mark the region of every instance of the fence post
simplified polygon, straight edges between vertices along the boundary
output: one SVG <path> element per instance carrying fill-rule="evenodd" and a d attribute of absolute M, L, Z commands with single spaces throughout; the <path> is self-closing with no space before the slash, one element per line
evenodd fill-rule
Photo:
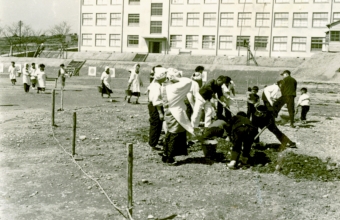
<path fill-rule="evenodd" d="M 55 120 L 54 122 L 55 114 L 55 91 L 53 88 L 52 93 L 52 110 L 51 121 L 51 125 L 54 126 L 55 126 Z"/>
<path fill-rule="evenodd" d="M 61 88 L 61 109 L 59 110 L 63 111 L 63 88 Z"/>
<path fill-rule="evenodd" d="M 75 154 L 75 150 L 76 134 L 76 112 L 73 112 L 73 130 L 72 145 L 72 156 L 76 155 Z"/>
<path fill-rule="evenodd" d="M 128 167 L 127 171 L 128 179 L 128 209 L 131 216 L 132 216 L 132 206 L 133 198 L 132 183 L 132 179 L 133 161 L 133 144 L 131 143 L 127 143 L 127 147 L 128 153 L 127 151 L 128 157 Z"/>
<path fill-rule="evenodd" d="M 58 78 L 56 78 L 55 81 L 55 88 L 57 88 L 57 82 Z"/>

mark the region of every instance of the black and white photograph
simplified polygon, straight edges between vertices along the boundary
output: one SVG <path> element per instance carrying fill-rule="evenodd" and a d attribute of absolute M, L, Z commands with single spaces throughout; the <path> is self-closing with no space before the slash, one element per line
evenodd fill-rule
<path fill-rule="evenodd" d="M 0 220 L 260 220 L 340 220 L 340 0 L 0 0 Z"/>

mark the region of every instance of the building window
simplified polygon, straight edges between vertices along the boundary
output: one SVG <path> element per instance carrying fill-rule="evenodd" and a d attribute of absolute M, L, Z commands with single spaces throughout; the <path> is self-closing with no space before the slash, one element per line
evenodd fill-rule
<path fill-rule="evenodd" d="M 231 50 L 232 48 L 232 36 L 220 36 L 219 45 L 219 49 Z"/>
<path fill-rule="evenodd" d="M 128 26 L 138 26 L 139 24 L 139 16 L 141 15 L 137 14 L 129 14 L 128 17 Z"/>
<path fill-rule="evenodd" d="M 93 4 L 93 0 L 83 0 L 83 5 L 92 5 Z"/>
<path fill-rule="evenodd" d="M 292 51 L 306 51 L 306 37 L 293 37 L 292 40 Z"/>
<path fill-rule="evenodd" d="M 216 26 L 216 13 L 204 13 L 203 20 L 203 26 Z"/>
<path fill-rule="evenodd" d="M 87 26 L 94 24 L 92 23 L 93 21 L 93 14 L 89 13 L 83 13 L 82 21 L 82 25 Z"/>
<path fill-rule="evenodd" d="M 273 51 L 286 51 L 287 49 L 287 37 L 273 37 Z"/>
<path fill-rule="evenodd" d="M 92 44 L 92 34 L 82 34 L 82 45 L 85 46 L 91 46 Z"/>
<path fill-rule="evenodd" d="M 95 46 L 106 46 L 106 35 L 104 34 L 96 34 L 95 37 Z"/>
<path fill-rule="evenodd" d="M 266 3 L 271 3 L 271 1 L 269 0 L 257 0 L 258 5 L 259 4 L 263 3 L 268 4 Z"/>
<path fill-rule="evenodd" d="M 214 49 L 215 47 L 215 37 L 214 35 L 210 35 L 208 36 L 203 36 L 202 41 L 202 48 L 205 49 Z"/>
<path fill-rule="evenodd" d="M 220 22 L 220 26 L 225 27 L 231 27 L 233 26 L 233 22 L 234 14 L 233 12 L 228 12 L 224 13 L 221 13 Z"/>
<path fill-rule="evenodd" d="M 204 3 L 207 4 L 216 4 L 218 0 L 205 0 Z"/>
<path fill-rule="evenodd" d="M 151 16 L 161 16 L 162 14 L 163 3 L 151 3 Z"/>
<path fill-rule="evenodd" d="M 340 31 L 331 31 L 330 34 L 330 41 L 335 41 L 339 42 L 340 40 Z"/>
<path fill-rule="evenodd" d="M 187 35 L 186 38 L 186 48 L 191 49 L 197 49 L 198 47 L 198 35 Z"/>
<path fill-rule="evenodd" d="M 188 0 L 188 4 L 199 4 L 201 0 Z"/>
<path fill-rule="evenodd" d="M 293 27 L 307 27 L 308 25 L 308 13 L 293 13 Z"/>
<path fill-rule="evenodd" d="M 113 26 L 120 26 L 121 24 L 121 14 L 119 13 L 111 13 L 110 16 L 110 25 Z"/>
<path fill-rule="evenodd" d="M 138 47 L 139 43 L 139 36 L 137 35 L 128 35 L 127 38 L 127 46 L 130 47 Z"/>
<path fill-rule="evenodd" d="M 239 0 L 239 3 L 242 4 L 246 3 L 247 4 L 252 4 L 252 0 Z"/>
<path fill-rule="evenodd" d="M 251 36 L 237 36 L 237 41 L 236 48 L 241 47 L 247 47 L 249 45 L 250 37 Z"/>
<path fill-rule="evenodd" d="M 171 26 L 183 26 L 183 13 L 172 13 L 171 16 Z"/>
<path fill-rule="evenodd" d="M 311 51 L 322 51 L 323 41 L 326 38 L 322 37 L 312 37 L 311 40 Z"/>
<path fill-rule="evenodd" d="M 129 0 L 129 4 L 140 4 L 140 0 Z"/>
<path fill-rule="evenodd" d="M 328 3 L 330 1 L 328 0 L 314 0 L 314 3 Z"/>
<path fill-rule="evenodd" d="M 187 16 L 187 26 L 199 26 L 199 13 L 188 13 Z"/>
<path fill-rule="evenodd" d="M 111 5 L 120 4 L 122 4 L 122 0 L 111 0 Z"/>
<path fill-rule="evenodd" d="M 276 3 L 289 3 L 291 1 L 289 0 L 276 0 Z"/>
<path fill-rule="evenodd" d="M 288 27 L 288 21 L 289 13 L 275 13 L 274 18 L 274 27 Z"/>
<path fill-rule="evenodd" d="M 104 13 L 97 13 L 96 16 L 96 25 L 99 26 L 105 26 L 106 24 L 106 14 Z"/>
<path fill-rule="evenodd" d="M 267 48 L 268 41 L 268 37 L 266 36 L 255 36 L 254 49 L 255 50 L 266 50 Z"/>
<path fill-rule="evenodd" d="M 309 3 L 309 0 L 294 0 L 294 3 Z"/>
<path fill-rule="evenodd" d="M 334 12 L 333 15 L 333 22 L 340 20 L 340 12 Z"/>
<path fill-rule="evenodd" d="M 173 48 L 181 48 L 182 39 L 182 35 L 170 35 L 170 47 Z"/>
<path fill-rule="evenodd" d="M 150 34 L 157 33 L 162 33 L 162 21 L 151 21 L 150 26 Z"/>
<path fill-rule="evenodd" d="M 107 4 L 107 0 L 97 0 L 97 5 L 106 5 Z"/>
<path fill-rule="evenodd" d="M 234 3 L 235 0 L 221 0 L 221 3 L 224 4 L 230 4 Z"/>
<path fill-rule="evenodd" d="M 171 3 L 174 4 L 183 4 L 183 1 L 185 0 L 172 0 Z"/>
<path fill-rule="evenodd" d="M 270 25 L 269 18 L 270 20 L 270 13 L 256 13 L 256 27 L 269 27 Z"/>
<path fill-rule="evenodd" d="M 326 27 L 326 26 L 328 22 L 328 14 L 327 12 L 325 13 L 313 13 L 312 27 Z"/>
<path fill-rule="evenodd" d="M 109 39 L 110 48 L 111 47 L 120 47 L 120 34 L 110 34 Z"/>
<path fill-rule="evenodd" d="M 242 12 L 238 13 L 238 26 L 240 27 L 244 26 L 242 27 L 250 27 L 251 25 L 251 12 L 241 13 Z"/>

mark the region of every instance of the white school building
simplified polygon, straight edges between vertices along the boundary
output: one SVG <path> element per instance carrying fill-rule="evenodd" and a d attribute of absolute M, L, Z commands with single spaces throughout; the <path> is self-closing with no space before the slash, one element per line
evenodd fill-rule
<path fill-rule="evenodd" d="M 274 57 L 308 57 L 316 53 L 327 51 L 329 42 L 340 43 L 340 30 L 329 31 L 327 25 L 340 20 L 340 0 L 80 0 L 80 30 L 79 51 L 95 51 L 125 53 L 131 52 L 138 53 L 185 54 L 199 55 L 234 56 L 246 55 L 246 48 L 244 43 L 249 44 L 251 51 L 255 56 Z"/>

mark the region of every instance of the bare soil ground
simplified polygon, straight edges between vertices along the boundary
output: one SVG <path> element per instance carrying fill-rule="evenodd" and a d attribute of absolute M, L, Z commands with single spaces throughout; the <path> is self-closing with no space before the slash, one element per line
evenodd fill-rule
<path fill-rule="evenodd" d="M 37 94 L 32 89 L 29 94 L 25 94 L 19 78 L 16 86 L 11 86 L 7 75 L 0 75 L 0 122 L 1 126 L 0 141 L 0 219 L 6 220 L 35 219 L 125 219 L 113 207 L 95 183 L 84 175 L 63 150 L 62 146 L 71 153 L 72 125 L 72 113 L 77 111 L 77 132 L 76 153 L 84 159 L 78 162 L 82 169 L 99 182 L 111 199 L 123 210 L 127 204 L 127 183 L 126 176 L 127 160 L 126 143 L 134 143 L 133 194 L 134 198 L 133 219 L 256 219 L 260 220 L 267 219 L 340 219 L 340 154 L 339 150 L 340 140 L 338 136 L 340 123 L 339 113 L 340 107 L 339 85 L 326 85 L 306 84 L 312 93 L 312 106 L 308 116 L 308 124 L 299 126 L 295 129 L 285 126 L 278 126 L 285 134 L 298 143 L 298 149 L 287 150 L 280 156 L 275 148 L 278 142 L 270 132 L 265 131 L 260 140 L 271 145 L 267 149 L 253 149 L 255 165 L 249 169 L 227 170 L 224 163 L 229 159 L 230 144 L 219 139 L 218 152 L 225 159 L 222 163 L 206 160 L 199 146 L 191 146 L 189 156 L 176 158 L 179 162 L 179 166 L 168 166 L 162 163 L 157 153 L 150 151 L 147 143 L 148 135 L 148 115 L 145 96 L 141 97 L 141 105 L 124 103 L 124 89 L 126 85 L 126 79 L 115 79 L 113 83 L 114 89 L 113 102 L 100 97 L 96 87 L 99 79 L 85 76 L 73 77 L 67 80 L 64 102 L 64 111 L 56 111 L 55 120 L 57 127 L 51 128 L 51 89 L 54 83 L 48 82 L 47 94 Z M 56 101 L 56 109 L 60 108 L 60 94 L 57 90 Z M 245 102 L 239 101 L 241 109 L 245 111 Z M 236 96 L 240 100 L 245 100 L 242 92 Z M 281 170 L 274 169 L 279 163 Z M 85 140 L 80 140 L 80 136 L 86 136 Z"/>

